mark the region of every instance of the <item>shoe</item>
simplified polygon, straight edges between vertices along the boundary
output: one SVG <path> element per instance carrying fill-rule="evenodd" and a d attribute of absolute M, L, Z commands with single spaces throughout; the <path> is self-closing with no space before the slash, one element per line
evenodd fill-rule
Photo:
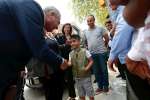
<path fill-rule="evenodd" d="M 97 82 L 96 79 L 92 82 L 95 83 Z"/>
<path fill-rule="evenodd" d="M 78 98 L 77 97 L 73 98 L 69 97 L 68 98 L 67 100 L 78 100 Z"/>
<path fill-rule="evenodd" d="M 79 97 L 75 97 L 75 99 L 73 100 L 79 100 Z"/>
<path fill-rule="evenodd" d="M 72 100 L 72 98 L 70 97 L 68 97 L 67 100 Z"/>
<path fill-rule="evenodd" d="M 95 94 L 97 95 L 103 92 L 103 89 L 98 88 L 97 90 L 96 88 Z"/>
<path fill-rule="evenodd" d="M 120 73 L 119 75 L 116 76 L 116 78 L 118 78 L 122 77 Z"/>

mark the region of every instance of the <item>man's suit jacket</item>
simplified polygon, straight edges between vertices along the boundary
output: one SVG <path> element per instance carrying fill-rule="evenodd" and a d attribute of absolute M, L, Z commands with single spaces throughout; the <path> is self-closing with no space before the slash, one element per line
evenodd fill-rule
<path fill-rule="evenodd" d="M 43 37 L 44 17 L 43 12 L 41 8 L 35 1 L 31 0 L 0 0 L 0 100 L 1 100 L 1 95 L 4 88 L 9 84 L 12 79 L 16 78 L 17 74 L 18 71 L 25 66 L 31 57 L 33 56 L 39 59 L 40 60 L 45 62 L 51 65 L 52 64 L 56 64 L 60 65 L 62 62 L 62 58 L 57 55 L 51 50 L 49 48 L 45 41 L 44 37 Z M 56 70 L 59 68 L 54 68 L 52 69 Z"/>

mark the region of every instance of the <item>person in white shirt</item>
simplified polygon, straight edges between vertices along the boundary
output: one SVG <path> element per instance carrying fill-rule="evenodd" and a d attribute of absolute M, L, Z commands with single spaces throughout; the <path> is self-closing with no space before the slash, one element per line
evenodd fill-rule
<path fill-rule="evenodd" d="M 109 0 L 112 2 L 116 4 L 125 4 L 126 6 L 123 14 L 125 19 L 128 23 L 136 28 L 139 28 L 144 26 L 144 29 L 140 32 L 138 37 L 128 54 L 128 56 L 126 59 L 127 69 L 127 75 L 129 83 L 131 87 L 130 90 L 127 90 L 127 99 L 130 100 L 150 100 L 150 82 L 149 84 L 150 76 L 150 4 L 149 0 Z M 134 95 L 130 93 L 131 88 L 134 93 L 136 97 L 135 99 L 133 96 Z"/>

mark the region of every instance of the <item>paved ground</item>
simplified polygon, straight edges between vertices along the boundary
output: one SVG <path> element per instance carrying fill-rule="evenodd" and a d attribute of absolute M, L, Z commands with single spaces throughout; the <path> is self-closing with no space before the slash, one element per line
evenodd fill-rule
<path fill-rule="evenodd" d="M 110 91 L 107 93 L 103 93 L 95 96 L 95 100 L 126 100 L 126 82 L 121 79 L 117 78 L 114 77 L 118 74 L 117 73 L 109 72 L 110 86 Z M 34 89 L 30 89 L 26 87 L 25 88 L 25 96 L 26 100 L 45 100 L 44 97 L 44 95 L 42 91 L 40 90 Z M 66 90 L 64 93 L 63 100 L 67 100 L 68 96 L 68 94 Z M 96 90 L 97 86 L 96 84 L 93 84 L 94 89 Z M 94 78 L 93 79 L 94 81 Z"/>

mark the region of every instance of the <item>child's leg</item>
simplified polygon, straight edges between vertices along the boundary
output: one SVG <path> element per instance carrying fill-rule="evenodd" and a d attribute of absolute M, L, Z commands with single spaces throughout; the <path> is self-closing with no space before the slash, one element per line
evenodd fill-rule
<path fill-rule="evenodd" d="M 94 96 L 90 96 L 89 99 L 90 100 L 94 100 Z"/>
<path fill-rule="evenodd" d="M 80 97 L 80 100 L 85 100 L 85 96 L 81 96 L 83 97 Z"/>
<path fill-rule="evenodd" d="M 88 96 L 90 100 L 94 100 L 94 90 L 92 84 L 91 77 L 87 77 L 85 78 L 84 79 L 84 89 L 86 92 L 87 97 Z"/>
<path fill-rule="evenodd" d="M 84 81 L 83 79 L 75 79 L 77 87 L 77 89 L 80 100 L 85 100 L 86 91 L 84 89 L 83 82 L 84 84 L 83 80 Z"/>

